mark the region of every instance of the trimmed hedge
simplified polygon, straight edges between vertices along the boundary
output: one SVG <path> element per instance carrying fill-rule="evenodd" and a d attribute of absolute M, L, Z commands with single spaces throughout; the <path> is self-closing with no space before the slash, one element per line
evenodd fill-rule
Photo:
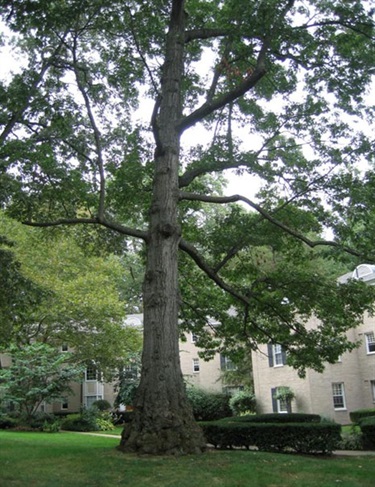
<path fill-rule="evenodd" d="M 221 419 L 226 417 L 231 416 L 232 412 L 229 405 L 230 396 L 226 394 L 206 391 L 196 387 L 188 387 L 186 390 L 187 397 L 193 411 L 194 417 L 196 421 L 212 421 Z"/>
<path fill-rule="evenodd" d="M 350 412 L 350 418 L 353 423 L 359 423 L 362 418 L 370 417 L 371 416 L 375 416 L 375 408 L 369 408 L 367 409 L 362 409 Z"/>
<path fill-rule="evenodd" d="M 216 448 L 223 448 L 244 447 L 247 449 L 254 447 L 261 451 L 280 452 L 294 452 L 307 454 L 329 454 L 337 447 L 341 439 L 341 425 L 334 423 L 266 423 L 248 422 L 246 423 L 217 421 L 200 423 L 208 443 L 212 444 Z"/>
<path fill-rule="evenodd" d="M 375 416 L 364 418 L 359 422 L 359 424 L 362 434 L 362 444 L 364 449 L 375 450 Z"/>
<path fill-rule="evenodd" d="M 320 423 L 321 417 L 316 414 L 294 413 L 281 414 L 279 413 L 270 413 L 268 414 L 251 415 L 247 415 L 232 417 L 225 418 L 221 421 L 230 422 L 237 422 L 244 423 L 242 422 L 261 423 Z"/>

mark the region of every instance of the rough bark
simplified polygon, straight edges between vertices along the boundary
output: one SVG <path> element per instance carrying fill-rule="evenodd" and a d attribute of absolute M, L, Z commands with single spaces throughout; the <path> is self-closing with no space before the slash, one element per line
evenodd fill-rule
<path fill-rule="evenodd" d="M 162 74 L 161 97 L 158 103 L 158 110 L 154 122 L 154 132 L 156 144 L 153 192 L 153 201 L 151 207 L 146 269 L 144 285 L 144 346 L 142 362 L 141 381 L 136 397 L 134 418 L 130 426 L 125 427 L 119 449 L 126 451 L 151 454 L 180 454 L 201 452 L 204 448 L 203 435 L 194 420 L 190 406 L 186 401 L 185 388 L 181 371 L 179 355 L 178 312 L 179 303 L 178 282 L 178 250 L 180 238 L 180 230 L 177 217 L 177 206 L 179 197 L 178 180 L 180 137 L 177 126 L 181 116 L 181 81 L 183 70 L 184 32 L 184 0 L 174 0 L 173 4 L 170 24 L 166 45 L 166 56 Z"/>

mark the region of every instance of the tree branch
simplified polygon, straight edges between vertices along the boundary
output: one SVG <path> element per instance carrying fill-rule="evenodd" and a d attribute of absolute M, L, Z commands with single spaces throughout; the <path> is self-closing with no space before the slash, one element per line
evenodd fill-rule
<path fill-rule="evenodd" d="M 23 104 L 19 109 L 14 112 L 9 120 L 6 124 L 0 136 L 0 144 L 3 144 L 17 123 L 18 123 L 26 109 L 30 106 L 31 99 L 36 92 L 40 83 L 43 79 L 47 72 L 50 67 L 53 66 L 53 61 L 61 49 L 64 44 L 68 32 L 68 28 L 64 33 L 58 45 L 48 59 L 44 61 L 39 72 L 36 77 L 29 90 L 29 92 Z"/>
<path fill-rule="evenodd" d="M 89 97 L 81 80 L 79 71 L 82 71 L 87 74 L 84 69 L 79 67 L 76 52 L 77 45 L 76 44 L 77 39 L 75 37 L 72 50 L 73 60 L 73 66 L 78 88 L 84 100 L 87 112 L 94 135 L 97 156 L 97 160 L 100 183 L 98 213 L 100 219 L 104 216 L 105 204 L 105 178 L 104 163 L 100 131 L 96 123 L 94 115 L 91 106 L 91 102 Z"/>
<path fill-rule="evenodd" d="M 190 30 L 185 32 L 185 43 L 188 43 L 192 41 L 197 39 L 201 40 L 213 38 L 222 37 L 233 35 L 233 32 L 229 29 L 222 29 L 218 28 L 216 29 L 211 29 L 198 29 Z"/>
<path fill-rule="evenodd" d="M 138 238 L 146 242 L 147 242 L 149 237 L 147 231 L 145 231 L 124 226 L 107 220 L 104 218 L 95 217 L 97 218 L 80 218 L 62 219 L 58 219 L 54 221 L 46 222 L 40 222 L 24 221 L 23 224 L 33 227 L 50 227 L 66 225 L 91 224 L 103 226 L 107 228 L 128 236 Z"/>
<path fill-rule="evenodd" d="M 203 105 L 189 115 L 185 116 L 180 122 L 177 127 L 177 128 L 181 134 L 187 129 L 191 127 L 212 113 L 239 98 L 254 87 L 266 73 L 265 59 L 268 48 L 268 43 L 265 39 L 258 55 L 257 63 L 255 69 L 247 76 L 232 90 L 222 95 L 215 99 L 206 101 Z"/>
<path fill-rule="evenodd" d="M 181 238 L 179 246 L 181 250 L 187 253 L 194 261 L 200 269 L 204 271 L 205 274 L 221 288 L 237 299 L 243 303 L 247 305 L 250 303 L 249 298 L 241 293 L 238 292 L 222 280 L 208 264 L 204 260 L 197 250 L 193 245 Z"/>
<path fill-rule="evenodd" d="M 290 235 L 303 242 L 311 248 L 318 246 L 329 246 L 339 248 L 352 255 L 359 257 L 363 255 L 351 248 L 347 247 L 343 247 L 337 242 L 326 240 L 311 240 L 296 230 L 292 229 L 275 218 L 260 206 L 242 195 L 222 196 L 211 196 L 193 193 L 181 192 L 180 195 L 180 200 L 199 201 L 217 204 L 227 204 L 241 201 L 245 203 L 255 210 L 271 223 Z"/>

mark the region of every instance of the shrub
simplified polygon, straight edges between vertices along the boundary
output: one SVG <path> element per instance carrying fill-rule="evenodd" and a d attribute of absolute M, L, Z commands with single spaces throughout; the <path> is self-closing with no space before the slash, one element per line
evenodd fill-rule
<path fill-rule="evenodd" d="M 341 438 L 340 435 L 341 425 L 333 423 L 245 423 L 235 422 L 229 423 L 220 421 L 201 423 L 207 442 L 221 448 L 244 447 L 248 448 L 255 447 L 259 450 L 264 451 L 288 452 L 292 451 L 300 453 L 317 453 L 324 454 L 331 453 L 338 445 Z"/>
<path fill-rule="evenodd" d="M 97 411 L 94 409 L 84 409 L 81 413 L 73 414 L 68 415 L 61 423 L 61 429 L 65 430 L 74 431 L 98 431 L 99 427 L 97 424 Z"/>
<path fill-rule="evenodd" d="M 92 406 L 96 408 L 97 410 L 102 411 L 107 411 L 111 409 L 111 405 L 108 401 L 104 399 L 100 399 L 100 400 L 95 401 Z"/>
<path fill-rule="evenodd" d="M 1 414 L 3 415 L 0 415 L 0 429 L 7 429 L 16 427 L 18 424 L 18 420 L 14 417 L 5 414 Z"/>
<path fill-rule="evenodd" d="M 238 415 L 242 413 L 251 412 L 255 412 L 256 400 L 254 393 L 249 390 L 243 390 L 236 393 L 230 398 L 229 403 L 231 410 L 233 414 Z"/>
<path fill-rule="evenodd" d="M 229 404 L 230 396 L 226 394 L 209 392 L 193 387 L 187 388 L 187 396 L 192 408 L 195 419 L 199 421 L 206 421 L 217 420 L 231 415 L 232 413 Z"/>
<path fill-rule="evenodd" d="M 343 450 L 362 450 L 363 448 L 363 441 L 362 434 L 363 433 L 352 430 L 352 431 L 344 433 L 341 434 L 341 440 L 338 446 L 338 449 Z"/>
<path fill-rule="evenodd" d="M 61 424 L 59 420 L 55 420 L 53 423 L 46 421 L 43 426 L 42 429 L 43 432 L 54 433 L 59 432 Z"/>
<path fill-rule="evenodd" d="M 228 422 L 236 422 L 245 423 L 249 422 L 258 423 L 321 423 L 321 417 L 316 414 L 294 413 L 281 414 L 277 413 L 268 413 L 270 414 L 248 415 L 244 415 L 242 416 L 225 418 L 223 421 Z"/>
<path fill-rule="evenodd" d="M 369 408 L 367 409 L 362 409 L 350 412 L 350 418 L 353 423 L 359 423 L 359 421 L 363 418 L 371 416 L 375 416 L 375 408 Z"/>
<path fill-rule="evenodd" d="M 375 450 L 375 417 L 368 417 L 362 419 L 359 424 L 362 434 L 362 440 L 363 448 L 370 450 Z"/>

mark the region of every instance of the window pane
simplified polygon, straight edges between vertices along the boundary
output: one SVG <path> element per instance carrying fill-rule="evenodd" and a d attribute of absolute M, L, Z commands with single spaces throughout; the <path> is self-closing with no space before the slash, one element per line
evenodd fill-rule
<path fill-rule="evenodd" d="M 371 353 L 375 352 L 375 337 L 374 333 L 369 333 L 365 335 L 366 337 L 367 352 L 370 353 Z"/>
<path fill-rule="evenodd" d="M 197 359 L 193 359 L 193 371 L 195 372 L 199 372 L 200 368 L 199 361 L 199 359 L 195 358 Z"/>
<path fill-rule="evenodd" d="M 345 400 L 343 383 L 333 383 L 332 386 L 333 400 L 334 408 L 337 409 L 345 409 Z"/>
<path fill-rule="evenodd" d="M 87 367 L 86 372 L 86 381 L 97 380 L 97 371 L 95 366 L 91 365 Z"/>
<path fill-rule="evenodd" d="M 283 360 L 282 347 L 280 344 L 276 344 L 274 345 L 273 346 L 274 364 L 275 365 L 283 365 Z"/>

